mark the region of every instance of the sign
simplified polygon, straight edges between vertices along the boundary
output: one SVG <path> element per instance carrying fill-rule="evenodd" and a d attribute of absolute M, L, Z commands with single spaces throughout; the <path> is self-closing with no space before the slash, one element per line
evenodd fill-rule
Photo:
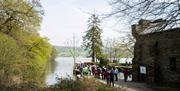
<path fill-rule="evenodd" d="M 142 74 L 146 74 L 146 66 L 140 66 L 140 73 Z"/>

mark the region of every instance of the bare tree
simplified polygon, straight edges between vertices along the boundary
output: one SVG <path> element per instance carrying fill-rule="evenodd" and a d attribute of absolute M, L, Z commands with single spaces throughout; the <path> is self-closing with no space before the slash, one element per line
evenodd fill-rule
<path fill-rule="evenodd" d="M 126 57 L 133 57 L 134 51 L 134 46 L 135 40 L 131 34 L 129 33 L 126 34 L 126 35 L 116 39 L 112 39 L 108 38 L 109 39 L 104 40 L 104 44 L 105 54 L 107 54 L 110 61 L 117 60 L 119 59 L 117 58 Z"/>
<path fill-rule="evenodd" d="M 113 8 L 113 10 L 111 14 L 108 15 L 111 16 L 115 16 L 119 19 L 122 19 L 122 17 L 124 21 L 125 17 L 127 19 L 130 21 L 136 21 L 143 18 L 146 19 L 157 19 L 161 18 L 166 20 L 167 21 L 163 23 L 165 24 L 161 27 L 163 29 L 167 27 L 179 27 L 180 25 L 180 0 L 110 0 L 110 3 Z"/>
<path fill-rule="evenodd" d="M 115 40 L 113 39 L 107 38 L 109 39 L 104 40 L 104 46 L 105 44 L 104 48 L 105 46 L 105 52 L 108 56 L 109 61 L 112 61 L 113 53 L 113 49 L 115 44 Z"/>
<path fill-rule="evenodd" d="M 72 39 L 68 41 L 67 40 L 65 44 L 67 44 L 65 45 L 69 47 L 68 50 L 68 51 L 73 58 L 75 64 L 76 60 L 76 57 L 80 55 L 82 53 L 76 49 L 78 44 L 79 44 L 79 39 L 78 41 L 73 33 L 73 39 Z"/>
<path fill-rule="evenodd" d="M 129 52 L 126 54 L 129 54 L 125 56 L 133 57 L 134 53 L 134 48 L 135 40 L 133 36 L 131 35 L 133 34 L 128 33 L 125 37 L 121 37 L 119 40 L 119 47 L 124 48 L 124 52 L 125 51 Z"/>

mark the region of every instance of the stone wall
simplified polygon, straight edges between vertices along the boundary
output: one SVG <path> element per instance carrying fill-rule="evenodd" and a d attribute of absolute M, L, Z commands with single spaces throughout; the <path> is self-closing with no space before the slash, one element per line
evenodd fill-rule
<path fill-rule="evenodd" d="M 137 81 L 156 82 L 180 82 L 180 28 L 173 29 L 161 32 L 150 33 L 150 34 L 139 35 L 139 31 L 143 31 L 142 27 L 141 27 L 140 23 L 132 26 L 132 31 L 133 35 L 136 39 L 136 42 L 134 48 L 133 68 L 133 81 Z M 139 71 L 139 66 L 141 65 L 145 65 L 146 67 L 146 72 L 145 76 L 142 77 Z"/>

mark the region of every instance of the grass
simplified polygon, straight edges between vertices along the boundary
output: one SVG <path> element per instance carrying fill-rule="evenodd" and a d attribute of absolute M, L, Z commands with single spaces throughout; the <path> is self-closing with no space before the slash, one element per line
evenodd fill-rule
<path fill-rule="evenodd" d="M 98 81 L 94 79 L 88 78 L 83 78 L 85 79 L 75 80 L 65 80 L 61 81 L 61 83 L 51 86 L 45 89 L 48 91 L 53 91 L 51 90 L 56 91 L 121 91 L 117 88 L 113 88 L 101 83 Z"/>
<path fill-rule="evenodd" d="M 8 87 L 1 85 L 0 86 L 1 91 L 125 91 L 118 88 L 114 88 L 101 83 L 98 81 L 94 79 L 88 78 L 83 78 L 85 79 L 73 80 L 65 79 L 54 85 L 46 87 L 40 87 L 35 83 L 33 82 L 21 84 L 22 85 Z"/>

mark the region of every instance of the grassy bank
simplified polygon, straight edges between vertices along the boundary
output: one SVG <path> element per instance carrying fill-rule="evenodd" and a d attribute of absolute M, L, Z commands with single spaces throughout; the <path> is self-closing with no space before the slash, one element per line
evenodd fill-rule
<path fill-rule="evenodd" d="M 56 88 L 55 91 L 62 91 L 60 90 L 65 91 L 121 91 L 116 88 L 113 88 L 99 82 L 99 81 L 89 78 L 85 78 L 83 79 L 73 81 L 75 80 L 64 80 L 60 83 L 53 86 L 51 86 L 45 89 L 48 91 L 53 91 L 54 89 L 55 88 Z"/>
<path fill-rule="evenodd" d="M 87 78 L 79 80 L 62 80 L 61 83 L 56 84 L 48 87 L 39 87 L 39 86 L 35 84 L 37 83 L 30 82 L 32 83 L 23 84 L 16 86 L 6 87 L 1 85 L 0 87 L 1 91 L 125 91 L 120 89 L 121 88 L 116 88 L 110 87 L 95 80 Z"/>

